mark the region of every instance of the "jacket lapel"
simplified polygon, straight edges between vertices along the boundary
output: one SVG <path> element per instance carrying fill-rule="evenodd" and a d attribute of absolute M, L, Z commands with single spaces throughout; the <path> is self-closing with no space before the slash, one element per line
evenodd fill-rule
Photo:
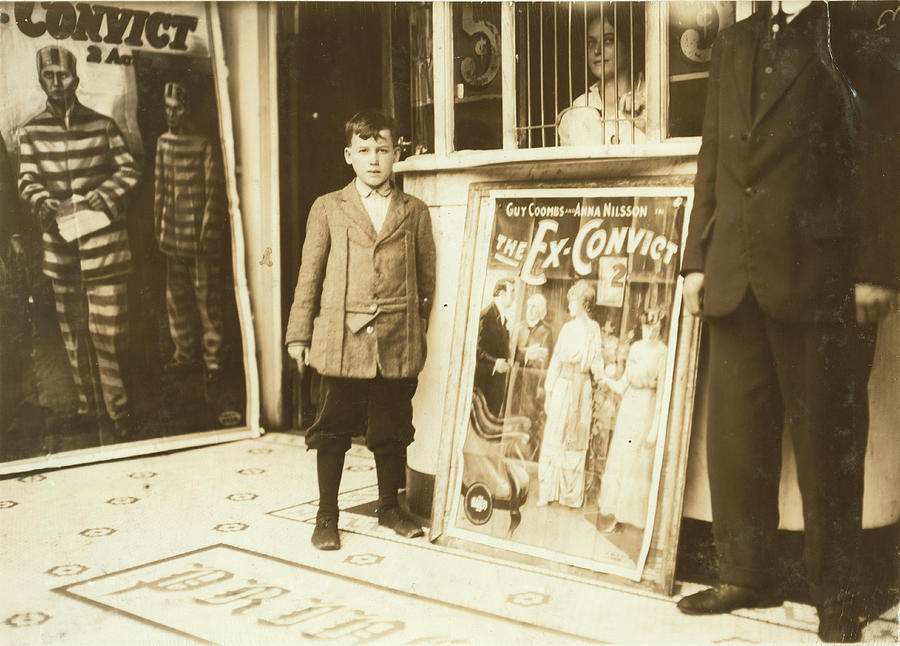
<path fill-rule="evenodd" d="M 391 199 L 386 217 L 380 232 L 377 236 L 376 241 L 384 240 L 400 227 L 409 214 L 407 195 L 395 187 L 392 193 Z"/>
<path fill-rule="evenodd" d="M 349 220 L 359 229 L 371 239 L 375 240 L 376 234 L 370 218 L 362 202 L 359 192 L 356 187 L 354 178 L 341 192 L 341 198 L 345 208 L 344 210 Z"/>
<path fill-rule="evenodd" d="M 767 97 L 760 100 L 753 118 L 753 126 L 757 125 L 775 105 L 793 84 L 816 53 L 817 45 L 820 35 L 819 30 L 822 25 L 816 17 L 800 16 L 794 20 L 811 20 L 808 24 L 798 25 L 797 29 L 789 30 L 784 36 L 784 41 L 779 44 L 779 52 L 778 61 L 774 68 L 771 89 Z M 815 11 L 814 7 L 806 11 Z"/>
<path fill-rule="evenodd" d="M 746 23 L 746 28 L 735 32 L 735 44 L 733 53 L 734 75 L 740 105 L 746 123 L 751 123 L 752 101 L 751 93 L 752 89 L 754 65 L 761 38 L 765 37 L 766 22 L 765 17 L 760 13 L 756 13 L 753 18 Z"/>

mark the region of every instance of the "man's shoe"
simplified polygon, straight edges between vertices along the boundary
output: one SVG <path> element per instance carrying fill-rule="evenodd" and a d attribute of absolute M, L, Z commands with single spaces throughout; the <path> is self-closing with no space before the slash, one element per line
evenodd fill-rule
<path fill-rule="evenodd" d="M 316 519 L 316 525 L 311 537 L 311 543 L 315 549 L 322 550 L 331 551 L 340 549 L 341 545 L 337 523 L 337 519 L 332 517 L 322 517 Z"/>
<path fill-rule="evenodd" d="M 783 600 L 770 592 L 750 587 L 727 584 L 722 584 L 682 598 L 677 604 L 678 609 L 685 614 L 721 614 L 744 608 L 759 608 L 776 607 L 782 605 Z"/>
<path fill-rule="evenodd" d="M 398 506 L 393 506 L 379 512 L 378 519 L 380 525 L 393 529 L 394 532 L 406 538 L 411 538 L 420 537 L 424 535 L 423 529 Z"/>
<path fill-rule="evenodd" d="M 850 611 L 842 605 L 836 605 L 818 609 L 819 621 L 818 635 L 823 643 L 852 643 L 859 642 L 861 638 L 861 629 L 859 619 L 855 612 Z"/>

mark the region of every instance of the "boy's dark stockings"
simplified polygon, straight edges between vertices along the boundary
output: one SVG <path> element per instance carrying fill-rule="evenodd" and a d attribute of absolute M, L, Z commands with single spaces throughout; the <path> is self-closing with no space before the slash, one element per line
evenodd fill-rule
<path fill-rule="evenodd" d="M 406 456 L 406 449 L 404 448 L 399 451 L 386 452 L 376 452 L 375 457 L 379 499 L 378 508 L 380 513 L 387 509 L 399 506 L 398 499 L 398 489 L 402 488 L 405 484 Z"/>
<path fill-rule="evenodd" d="M 317 518 L 329 517 L 337 519 L 338 515 L 338 495 L 344 463 L 345 451 L 328 451 L 320 449 L 317 452 L 317 471 L 319 491 L 319 503 Z"/>

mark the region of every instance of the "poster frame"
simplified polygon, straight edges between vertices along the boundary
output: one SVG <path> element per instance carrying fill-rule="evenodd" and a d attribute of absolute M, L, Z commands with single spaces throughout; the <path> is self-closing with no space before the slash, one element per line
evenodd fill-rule
<path fill-rule="evenodd" d="M 436 471 L 430 540 L 447 546 L 473 551 L 541 570 L 573 576 L 616 587 L 636 587 L 666 595 L 673 592 L 675 564 L 685 485 L 690 434 L 694 405 L 701 325 L 699 319 L 688 315 L 681 298 L 682 279 L 677 277 L 675 303 L 678 319 L 670 327 L 669 371 L 667 417 L 664 440 L 659 448 L 661 454 L 654 519 L 642 569 L 637 575 L 607 567 L 601 567 L 558 553 L 552 554 L 540 549 L 524 549 L 502 540 L 492 540 L 454 527 L 460 497 L 459 480 L 462 470 L 462 444 L 467 434 L 482 294 L 475 286 L 483 285 L 487 269 L 487 255 L 493 227 L 493 196 L 512 191 L 537 191 L 544 197 L 557 190 L 570 193 L 582 189 L 621 194 L 631 188 L 645 194 L 655 189 L 662 195 L 685 195 L 688 200 L 682 225 L 679 256 L 683 251 L 693 197 L 693 177 L 670 175 L 597 181 L 536 182 L 483 182 L 470 184 L 464 229 L 464 244 L 459 265 L 458 288 L 451 344 L 451 361 L 447 382 L 447 392 L 456 394 L 446 398 L 442 415 L 440 447 Z"/>

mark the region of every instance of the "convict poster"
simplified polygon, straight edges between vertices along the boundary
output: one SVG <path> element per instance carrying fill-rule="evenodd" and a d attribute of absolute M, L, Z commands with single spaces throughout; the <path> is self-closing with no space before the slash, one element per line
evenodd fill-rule
<path fill-rule="evenodd" d="M 2 405 L 0 409 L 0 458 L 6 470 L 88 460 L 115 444 L 130 453 L 211 441 L 210 430 L 230 429 L 244 434 L 258 432 L 251 329 L 243 269 L 241 230 L 235 195 L 230 126 L 214 5 L 201 3 L 122 3 L 116 4 L 0 2 L 0 208 L 3 226 L 0 247 Z"/>
<path fill-rule="evenodd" d="M 450 479 L 447 534 L 523 553 L 639 580 L 651 545 L 665 448 L 681 307 L 679 264 L 691 198 L 690 189 L 671 187 L 630 187 L 626 188 L 534 188 L 487 191 L 478 202 L 470 292 L 457 314 L 456 330 L 468 330 L 459 346 L 461 358 L 460 403 L 448 422 L 453 428 L 454 469 Z"/>

